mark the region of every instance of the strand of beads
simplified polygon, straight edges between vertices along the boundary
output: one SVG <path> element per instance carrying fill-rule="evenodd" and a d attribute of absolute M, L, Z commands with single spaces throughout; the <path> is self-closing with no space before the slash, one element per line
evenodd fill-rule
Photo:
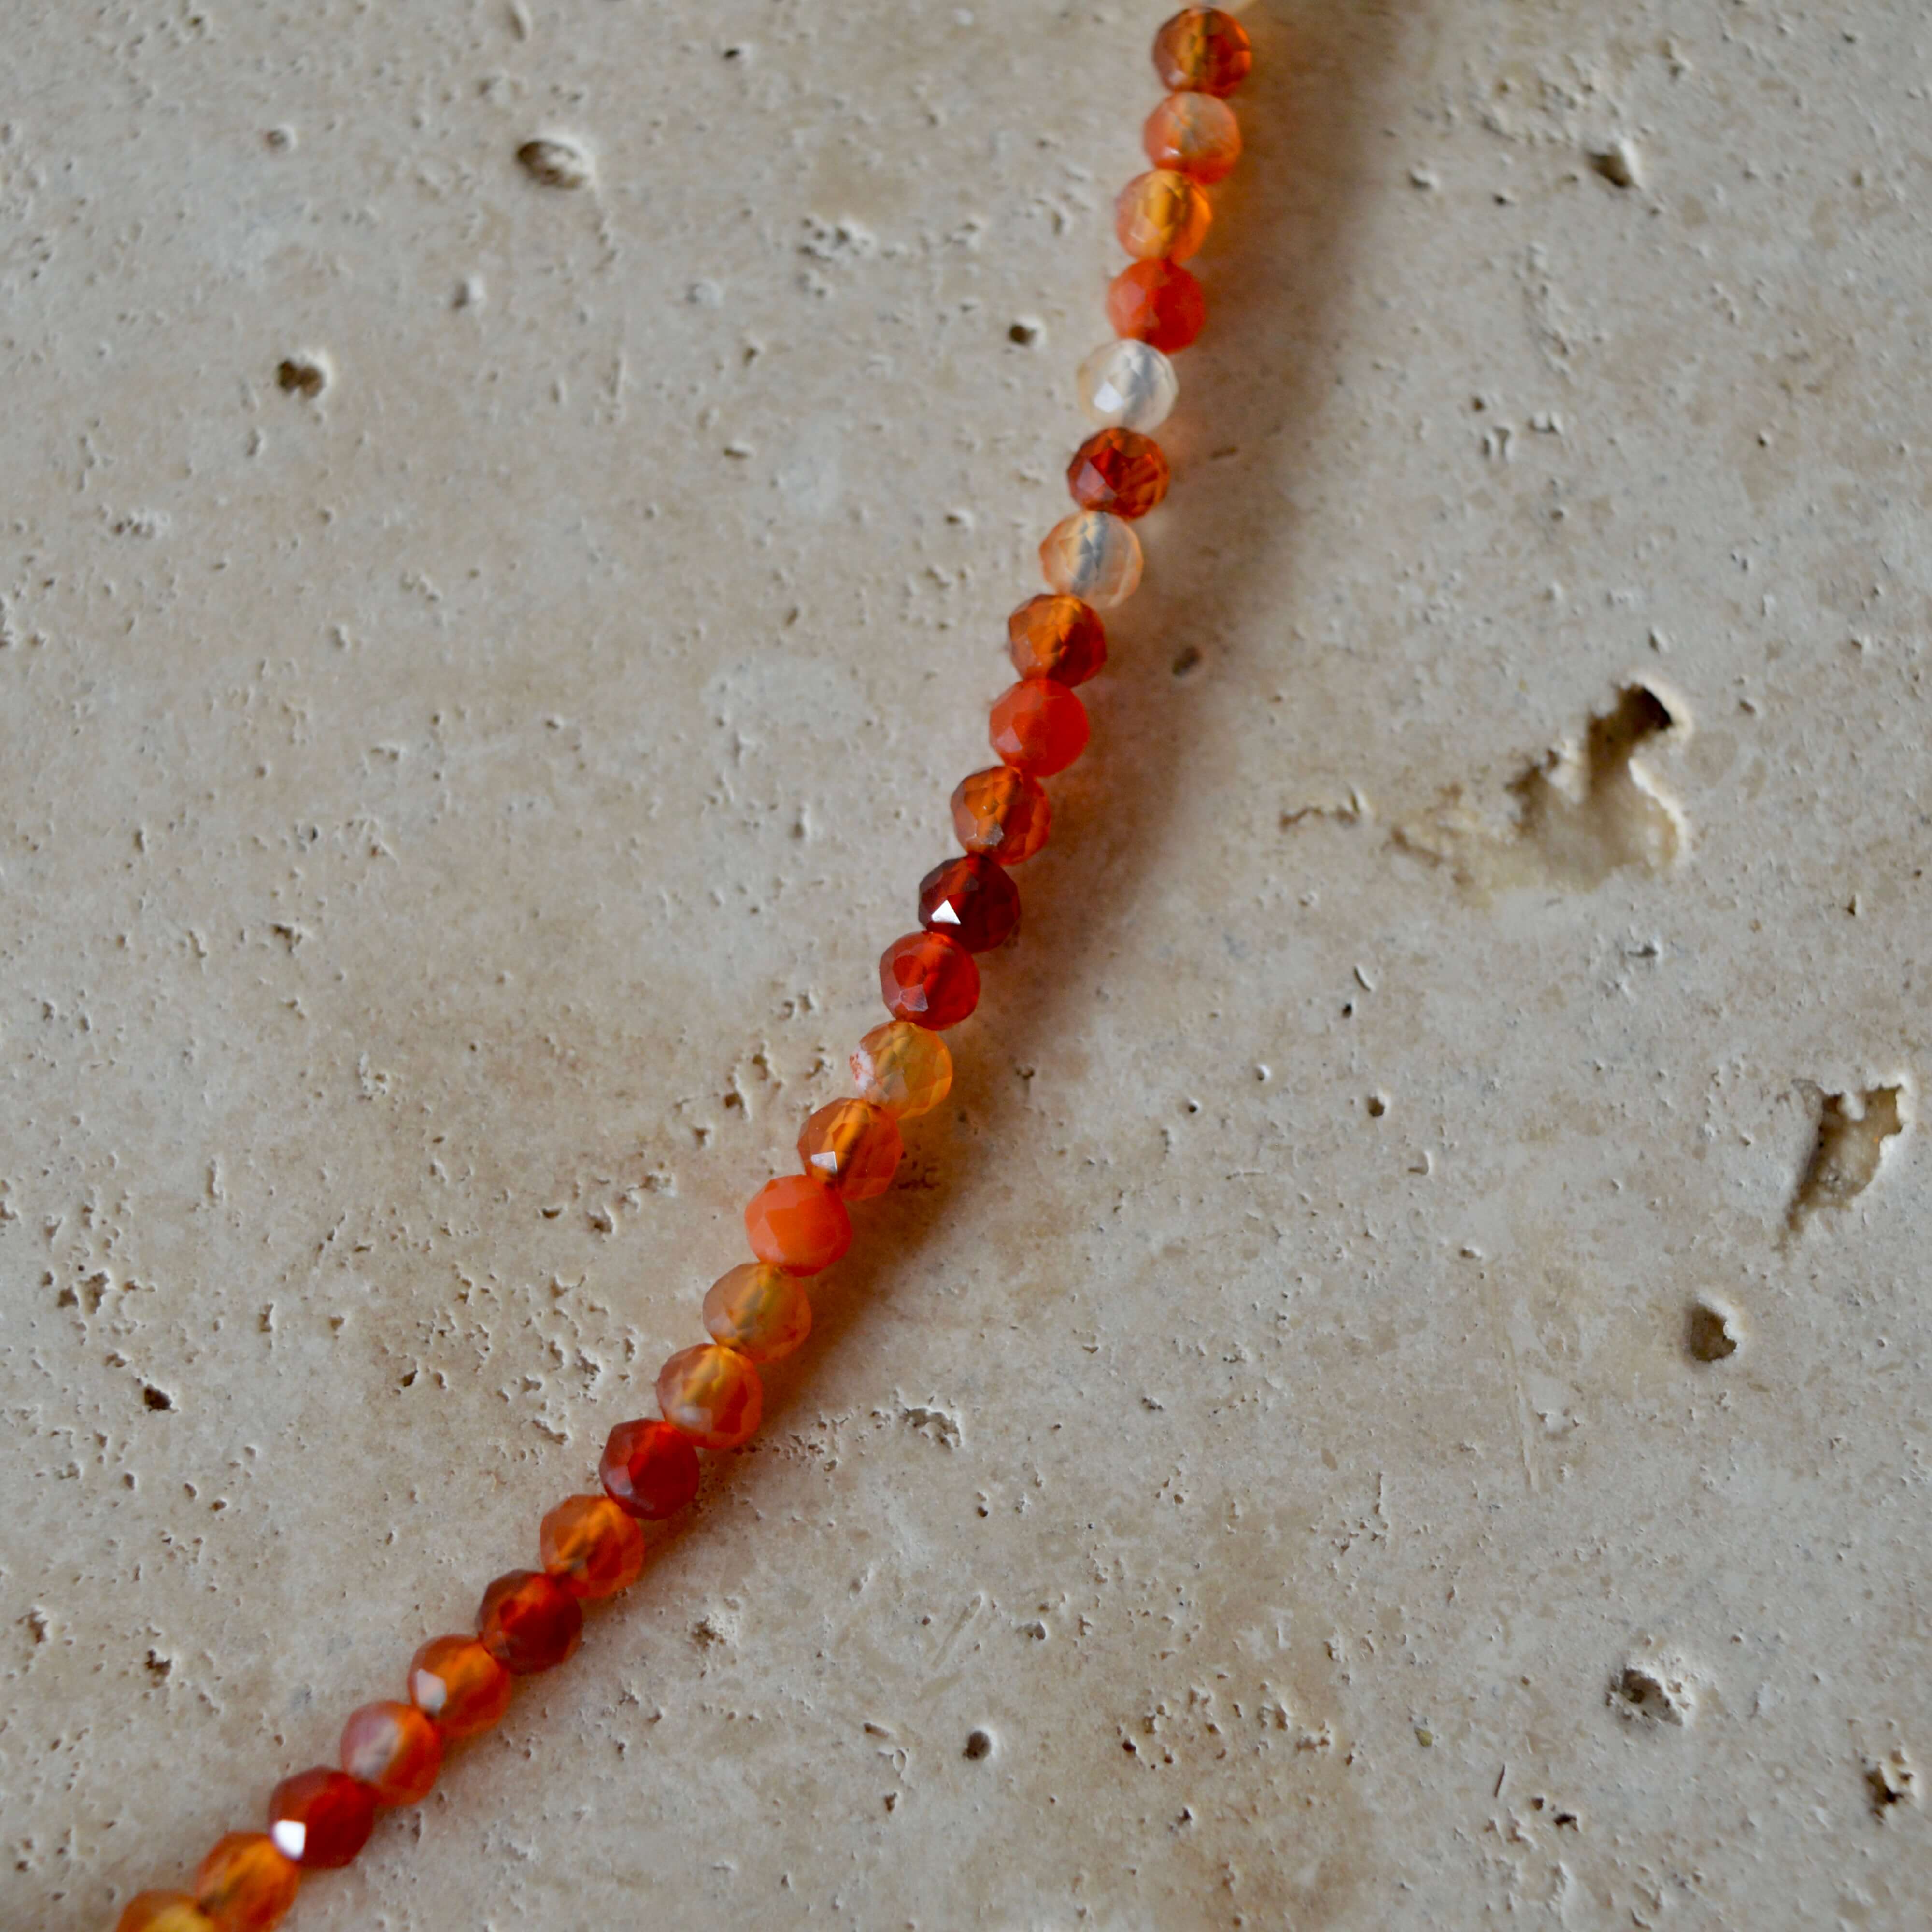
<path fill-rule="evenodd" d="M 560 1665 L 578 1648 L 586 1604 L 616 1594 L 642 1573 L 648 1534 L 690 1504 L 700 1483 L 698 1450 L 732 1450 L 750 1439 L 763 1415 L 760 1366 L 792 1353 L 808 1339 L 813 1317 L 804 1282 L 838 1261 L 853 1238 L 848 1206 L 884 1192 L 903 1154 L 902 1125 L 941 1104 L 953 1077 L 943 1033 L 972 1013 L 981 990 L 976 956 L 1017 934 L 1021 901 L 1008 871 L 1042 849 L 1052 813 L 1041 781 L 1070 766 L 1088 743 L 1089 722 L 1076 689 L 1105 665 L 1106 638 L 1099 611 L 1121 604 L 1139 584 L 1143 560 L 1133 524 L 1162 502 L 1170 482 L 1167 459 L 1149 434 L 1170 414 L 1178 392 L 1170 356 L 1196 339 L 1206 316 L 1200 285 L 1182 263 L 1199 249 L 1212 216 L 1203 188 L 1227 176 L 1240 153 L 1240 127 L 1226 102 L 1252 64 L 1247 34 L 1222 10 L 1192 8 L 1172 17 L 1155 36 L 1154 62 L 1168 94 L 1146 122 L 1143 142 L 1152 168 L 1127 184 L 1117 202 L 1117 233 L 1132 261 L 1110 285 L 1106 308 L 1117 335 L 1081 364 L 1079 399 L 1098 429 L 1074 453 L 1066 476 L 1076 509 L 1048 534 L 1040 553 L 1049 593 L 1032 597 L 1008 619 L 1009 650 L 1018 680 L 993 704 L 988 736 L 1000 762 L 963 780 L 950 803 L 962 854 L 929 872 L 918 889 L 919 929 L 892 942 L 880 959 L 880 990 L 890 1019 L 866 1035 L 850 1059 L 857 1094 L 813 1112 L 798 1139 L 801 1172 L 768 1181 L 744 1211 L 753 1262 L 732 1268 L 705 1295 L 701 1316 L 711 1340 L 672 1355 L 656 1382 L 660 1418 L 625 1422 L 610 1432 L 599 1466 L 602 1494 L 569 1496 L 542 1520 L 538 1569 L 508 1572 L 484 1592 L 475 1634 L 436 1636 L 418 1650 L 405 1676 L 406 1700 L 364 1706 L 344 1725 L 337 1767 L 318 1766 L 285 1779 L 271 1794 L 266 1832 L 227 1834 L 200 1864 L 190 1892 L 144 1892 L 121 1915 L 117 1932 L 267 1932 L 286 1916 L 304 1874 L 347 1865 L 368 1842 L 380 1808 L 418 1803 L 434 1786 L 448 1747 L 493 1726 L 504 1716 L 516 1679 Z"/>

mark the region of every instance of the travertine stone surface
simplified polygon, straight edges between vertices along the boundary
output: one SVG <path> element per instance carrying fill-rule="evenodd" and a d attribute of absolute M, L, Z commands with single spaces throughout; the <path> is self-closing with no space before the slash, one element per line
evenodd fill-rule
<path fill-rule="evenodd" d="M 1176 477 L 1089 704 L 1095 724 L 979 1014 L 952 1036 L 959 1076 L 822 1291 L 810 1345 L 772 1372 L 760 1439 L 710 1477 L 689 1531 L 351 1871 L 308 1888 L 299 1928 L 1037 1928 L 1918 1927 L 1932 1885 L 1928 1448 L 1928 869 L 1929 32 L 1909 1 L 1263 0 L 1240 164 L 1198 262 L 1211 311 L 1163 438 Z M 0 1396 L 9 1438 L 0 1515 L 0 1922 L 90 1928 L 192 1862 L 474 1606 L 699 1325 L 705 1286 L 744 1255 L 740 1214 L 878 1018 L 873 962 L 950 841 L 947 794 L 970 769 L 1082 422 L 1073 371 L 1103 334 L 1114 190 L 1142 162 L 1155 5 L 658 0 L 14 0 L 1 144 Z"/>

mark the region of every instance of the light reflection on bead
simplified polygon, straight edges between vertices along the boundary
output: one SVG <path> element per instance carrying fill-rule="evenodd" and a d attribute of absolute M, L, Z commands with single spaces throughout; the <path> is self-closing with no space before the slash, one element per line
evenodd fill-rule
<path fill-rule="evenodd" d="M 1178 398 L 1178 382 L 1172 363 L 1164 353 L 1140 340 L 1116 339 L 1097 347 L 1081 364 L 1078 380 L 1081 407 L 1091 421 L 1102 427 L 1121 427 L 1150 433 L 1167 418 Z"/>

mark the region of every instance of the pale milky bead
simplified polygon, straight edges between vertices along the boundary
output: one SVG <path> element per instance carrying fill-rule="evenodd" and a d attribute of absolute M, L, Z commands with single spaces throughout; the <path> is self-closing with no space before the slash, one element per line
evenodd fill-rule
<path fill-rule="evenodd" d="M 1178 400 L 1178 381 L 1171 362 L 1165 354 L 1138 340 L 1117 338 L 1093 352 L 1082 364 L 1078 374 L 1081 406 L 1090 419 L 1102 426 L 1150 431 L 1166 419 Z"/>
<path fill-rule="evenodd" d="M 1053 590 L 1102 609 L 1118 605 L 1132 595 L 1140 581 L 1143 560 L 1139 541 L 1130 523 L 1108 512 L 1088 512 L 1070 515 L 1054 527 L 1040 547 L 1041 562 L 1046 581 Z"/>

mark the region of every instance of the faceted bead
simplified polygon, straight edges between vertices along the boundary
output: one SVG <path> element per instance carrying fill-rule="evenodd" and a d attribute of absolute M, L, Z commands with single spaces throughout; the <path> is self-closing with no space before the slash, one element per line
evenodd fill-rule
<path fill-rule="evenodd" d="M 1082 444 L 1070 464 L 1067 475 L 1070 494 L 1084 509 L 1108 512 L 1125 519 L 1137 519 L 1159 506 L 1169 488 L 1169 468 L 1163 452 L 1152 440 L 1135 430 L 1112 428 L 1100 430 Z M 1050 676 L 1064 683 L 1078 682 L 1051 668 L 1028 674 Z"/>
<path fill-rule="evenodd" d="M 1098 673 L 1106 661 L 1105 628 L 1097 613 L 1077 598 L 1046 593 L 1030 598 L 1012 613 L 1008 620 L 1010 656 L 1020 677 L 1045 676 L 1072 687 Z"/>
<path fill-rule="evenodd" d="M 518 1570 L 501 1576 L 487 1588 L 478 1612 L 478 1639 L 486 1649 L 514 1676 L 530 1675 L 559 1666 L 574 1654 L 581 1638 L 583 1614 L 578 1600 L 554 1578 L 542 1572 Z"/>
<path fill-rule="evenodd" d="M 844 1100 L 816 1110 L 808 1118 L 796 1144 L 805 1172 L 848 1201 L 872 1198 L 886 1191 L 902 1155 L 903 1144 L 896 1119 L 886 1110 L 862 1100 Z"/>
<path fill-rule="evenodd" d="M 125 1908 L 116 1922 L 116 1932 L 216 1932 L 214 1922 L 203 1912 L 193 1898 L 184 1894 L 150 1891 L 136 1896 Z"/>
<path fill-rule="evenodd" d="M 893 1018 L 943 1031 L 967 1018 L 977 1005 L 980 976 L 971 956 L 955 940 L 943 934 L 922 931 L 896 940 L 881 956 L 879 972 L 884 1004 Z"/>
<path fill-rule="evenodd" d="M 607 1440 L 598 1474 L 606 1494 L 629 1514 L 646 1520 L 661 1520 L 676 1514 L 693 1499 L 699 1486 L 700 1472 L 696 1452 L 688 1439 L 665 1421 L 641 1419 L 616 1425 Z"/>
<path fill-rule="evenodd" d="M 736 1266 L 715 1282 L 705 1296 L 701 1315 L 707 1332 L 722 1346 L 736 1351 L 755 1364 L 780 1358 L 799 1348 L 810 1334 L 812 1316 L 809 1300 L 797 1280 L 782 1270 L 762 1262 Z"/>
<path fill-rule="evenodd" d="M 406 1680 L 411 1702 L 434 1722 L 447 1742 L 466 1738 L 494 1726 L 505 1714 L 513 1687 L 512 1677 L 497 1660 L 473 1636 L 450 1635 L 430 1640 L 417 1650 Z"/>
<path fill-rule="evenodd" d="M 317 1766 L 284 1780 L 272 1792 L 268 1805 L 268 1835 L 285 1857 L 305 1869 L 334 1869 L 350 1864 L 367 1843 L 374 1822 L 376 1798 L 372 1790 L 340 1770 Z"/>
<path fill-rule="evenodd" d="M 722 1450 L 739 1448 L 755 1432 L 762 1416 L 762 1388 L 756 1370 L 744 1354 L 714 1343 L 688 1348 L 669 1358 L 659 1372 L 656 1388 L 659 1405 L 667 1420 L 707 1449 Z"/>
<path fill-rule="evenodd" d="M 852 1227 L 843 1201 L 817 1182 L 802 1174 L 782 1176 L 766 1184 L 746 1207 L 745 1219 L 750 1246 L 758 1258 L 796 1275 L 818 1274 L 840 1259 L 850 1246 Z"/>
<path fill-rule="evenodd" d="M 1216 8 L 1191 8 L 1175 14 L 1158 30 L 1153 46 L 1154 64 L 1162 85 L 1170 90 L 1225 96 L 1237 89 L 1250 71 L 1252 58 L 1250 36 L 1232 14 Z"/>
<path fill-rule="evenodd" d="M 860 1097 L 885 1108 L 902 1120 L 923 1114 L 942 1102 L 950 1090 L 953 1075 L 950 1052 L 937 1034 L 904 1021 L 891 1021 L 866 1033 L 848 1060 Z"/>
<path fill-rule="evenodd" d="M 1172 170 L 1156 169 L 1135 177 L 1120 191 L 1116 202 L 1116 234 L 1122 248 L 1136 261 L 1161 259 L 1183 262 L 1197 252 L 1204 240 L 1212 219 L 1212 208 L 1203 190 L 1186 176 Z"/>
<path fill-rule="evenodd" d="M 1142 555 L 1138 538 L 1127 521 L 1103 512 L 1080 512 L 1066 518 L 1054 526 L 1040 546 L 1042 569 L 1047 582 L 1061 593 L 1074 596 L 1102 609 L 1110 609 L 1126 601 L 1138 586 L 1142 571 Z"/>
<path fill-rule="evenodd" d="M 970 855 L 942 862 L 922 880 L 918 896 L 920 923 L 928 929 L 946 932 L 971 952 L 986 951 L 1003 944 L 1018 932 L 1022 907 L 1018 889 L 999 864 L 983 856 Z"/>
<path fill-rule="evenodd" d="M 280 1924 L 292 1906 L 300 1882 L 300 1869 L 280 1852 L 266 1833 L 232 1832 L 219 1840 L 200 1864 L 194 1880 L 196 1902 L 219 1932 L 265 1932 Z"/>
<path fill-rule="evenodd" d="M 1088 740 L 1089 725 L 1083 705 L 1075 694 L 1050 680 L 1028 680 L 1012 686 L 992 707 L 992 746 L 1004 761 L 1035 776 L 1051 776 L 1066 768 L 1076 759 Z"/>
<path fill-rule="evenodd" d="M 1180 172 L 1204 186 L 1221 181 L 1233 170 L 1241 153 L 1242 141 L 1238 118 L 1226 102 L 1208 92 L 1184 92 L 1169 94 L 1152 112 L 1144 128 L 1144 148 L 1154 166 Z"/>
<path fill-rule="evenodd" d="M 1148 343 L 1132 339 L 1116 339 L 1097 347 L 1082 364 L 1077 376 L 1081 406 L 1090 420 L 1102 427 L 1119 426 L 1150 433 L 1167 418 L 1178 399 L 1178 383 L 1172 364 L 1164 353 Z"/>
<path fill-rule="evenodd" d="M 1035 855 L 1046 844 L 1051 824 L 1051 805 L 1038 782 L 1010 766 L 1000 766 L 970 775 L 956 790 L 950 804 L 956 834 L 967 851 L 982 853 L 1010 867 Z"/>
<path fill-rule="evenodd" d="M 379 1805 L 398 1806 L 418 1803 L 433 1787 L 442 1763 L 444 1741 L 435 1724 L 413 1704 L 387 1701 L 368 1704 L 353 1712 L 345 1724 L 338 1756 L 344 1772 L 371 1788 Z"/>
<path fill-rule="evenodd" d="M 543 1517 L 540 1531 L 539 1554 L 546 1571 L 573 1595 L 584 1600 L 604 1598 L 629 1586 L 642 1572 L 646 1548 L 644 1534 L 637 1522 L 607 1495 L 568 1497 Z"/>
<path fill-rule="evenodd" d="M 1189 270 L 1169 260 L 1133 262 L 1110 284 L 1107 300 L 1108 316 L 1119 336 L 1143 341 L 1164 353 L 1178 352 L 1193 344 L 1205 324 L 1206 308 L 1199 283 Z"/>

